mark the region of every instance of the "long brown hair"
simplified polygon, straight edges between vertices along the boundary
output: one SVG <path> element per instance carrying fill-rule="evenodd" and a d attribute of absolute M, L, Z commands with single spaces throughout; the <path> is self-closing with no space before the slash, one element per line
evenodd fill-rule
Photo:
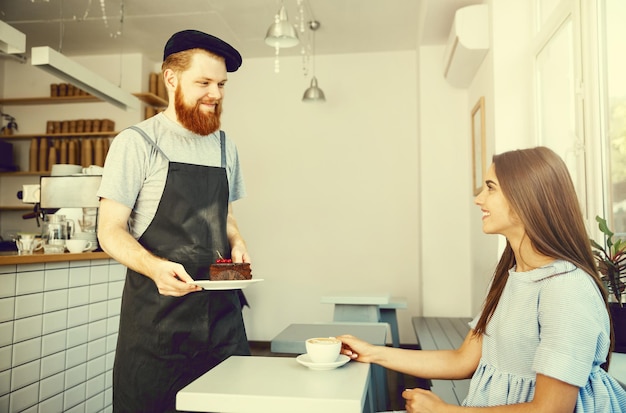
<path fill-rule="evenodd" d="M 513 212 L 517 214 L 525 229 L 527 236 L 536 250 L 545 256 L 570 262 L 587 273 L 597 285 L 602 295 L 608 310 L 607 295 L 599 276 L 577 196 L 567 167 L 561 158 L 549 148 L 543 147 L 532 148 L 507 152 L 493 156 L 495 172 L 504 196 Z M 481 315 L 474 331 L 477 335 L 485 333 L 487 325 L 495 311 L 507 281 L 509 270 L 515 266 L 515 255 L 507 239 L 507 244 L 494 273 L 490 289 L 484 303 Z M 611 351 L 614 343 L 613 332 L 611 327 Z"/>

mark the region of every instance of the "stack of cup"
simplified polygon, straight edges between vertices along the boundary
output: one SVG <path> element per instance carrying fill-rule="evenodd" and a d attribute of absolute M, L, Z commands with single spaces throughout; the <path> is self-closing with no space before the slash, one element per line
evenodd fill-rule
<path fill-rule="evenodd" d="M 85 241 L 90 243 L 88 250 L 92 250 L 92 251 L 98 248 L 98 243 L 97 236 L 96 232 L 76 232 L 72 235 L 71 239 L 76 240 L 85 240 Z"/>

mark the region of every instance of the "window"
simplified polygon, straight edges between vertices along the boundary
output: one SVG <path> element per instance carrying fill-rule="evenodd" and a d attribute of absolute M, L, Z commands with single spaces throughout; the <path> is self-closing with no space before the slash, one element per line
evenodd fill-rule
<path fill-rule="evenodd" d="M 626 3 L 622 0 L 605 0 L 605 9 L 600 11 L 600 19 L 606 24 L 599 24 L 599 40 L 604 43 L 605 58 L 603 63 L 606 81 L 606 87 L 604 99 L 608 113 L 604 116 L 607 122 L 608 169 L 606 186 L 608 190 L 606 212 L 615 232 L 626 237 L 626 73 L 624 69 L 626 65 L 626 56 L 624 52 L 626 45 L 626 27 L 624 23 L 626 19 Z"/>

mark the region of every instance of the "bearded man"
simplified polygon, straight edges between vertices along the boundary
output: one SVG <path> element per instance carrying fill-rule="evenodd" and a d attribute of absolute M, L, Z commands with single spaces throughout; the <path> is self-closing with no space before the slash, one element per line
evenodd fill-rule
<path fill-rule="evenodd" d="M 231 355 L 250 355 L 241 312 L 240 290 L 207 291 L 194 284 L 194 280 L 208 280 L 209 267 L 220 255 L 236 262 L 250 262 L 248 251 L 233 214 L 232 202 L 246 195 L 236 147 L 220 129 L 220 113 L 228 72 L 235 72 L 243 62 L 240 54 L 229 44 L 211 35 L 193 30 L 186 30 L 174 34 L 165 45 L 162 72 L 170 103 L 165 111 L 123 131 L 114 139 L 109 150 L 98 195 L 100 199 L 98 237 L 104 251 L 128 268 L 123 292 L 118 339 L 113 372 L 113 412 L 174 412 L 176 392 Z"/>

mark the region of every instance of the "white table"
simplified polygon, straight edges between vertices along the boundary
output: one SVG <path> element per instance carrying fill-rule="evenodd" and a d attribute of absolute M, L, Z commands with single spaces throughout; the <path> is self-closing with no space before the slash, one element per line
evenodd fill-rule
<path fill-rule="evenodd" d="M 295 358 L 243 356 L 232 356 L 178 392 L 176 399 L 176 410 L 203 412 L 240 413 L 252 412 L 257 413 L 320 413 L 361 413 L 365 407 L 366 392 L 369 382 L 369 363 L 350 362 L 337 369 L 325 371 L 315 371 L 299 364 Z"/>
<path fill-rule="evenodd" d="M 391 333 L 392 343 L 394 347 L 399 347 L 400 343 L 396 309 L 403 309 L 407 307 L 406 299 L 401 297 L 392 297 L 388 294 L 345 294 L 333 296 L 324 296 L 320 299 L 322 303 L 334 304 L 333 320 L 341 322 L 381 322 L 389 324 Z"/>
<path fill-rule="evenodd" d="M 376 345 L 386 345 L 387 325 L 384 323 L 376 323 L 334 322 L 332 323 L 291 324 L 275 337 L 271 342 L 271 351 L 277 353 L 283 353 L 302 354 L 306 353 L 305 340 L 312 337 L 323 337 L 336 336 L 344 334 L 350 334 Z M 369 391 L 368 406 L 369 411 L 379 411 L 386 410 L 388 402 L 386 372 L 384 368 L 378 365 L 372 365 L 372 378 Z"/>

